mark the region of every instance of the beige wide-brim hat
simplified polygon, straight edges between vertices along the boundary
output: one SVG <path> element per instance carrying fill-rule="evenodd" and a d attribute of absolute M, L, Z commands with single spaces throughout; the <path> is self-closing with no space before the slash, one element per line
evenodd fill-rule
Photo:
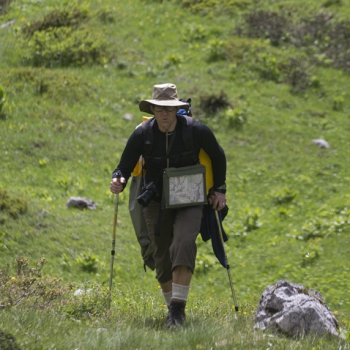
<path fill-rule="evenodd" d="M 187 111 L 189 107 L 188 103 L 180 101 L 178 97 L 177 89 L 175 85 L 170 83 L 166 83 L 164 84 L 154 85 L 152 99 L 150 100 L 143 100 L 139 103 L 139 107 L 140 111 L 145 112 L 149 114 L 153 114 L 150 108 L 151 105 L 168 106 L 175 106 L 184 108 Z"/>

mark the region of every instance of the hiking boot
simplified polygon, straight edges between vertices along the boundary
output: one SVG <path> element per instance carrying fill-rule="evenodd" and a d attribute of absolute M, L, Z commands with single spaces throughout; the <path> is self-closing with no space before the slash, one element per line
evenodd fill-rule
<path fill-rule="evenodd" d="M 182 301 L 171 301 L 171 303 L 169 307 L 169 311 L 166 323 L 168 327 L 175 327 L 182 326 L 185 322 L 186 318 L 185 311 L 186 302 Z"/>

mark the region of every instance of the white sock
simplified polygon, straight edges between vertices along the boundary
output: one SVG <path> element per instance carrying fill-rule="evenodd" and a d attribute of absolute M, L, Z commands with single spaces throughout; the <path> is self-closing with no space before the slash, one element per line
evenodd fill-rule
<path fill-rule="evenodd" d="M 186 302 L 189 292 L 190 286 L 185 286 L 173 283 L 172 284 L 172 299 L 174 300 L 182 301 Z"/>
<path fill-rule="evenodd" d="M 172 291 L 168 292 L 165 292 L 167 293 L 162 292 L 163 295 L 167 306 L 169 306 L 171 301 L 172 295 Z"/>

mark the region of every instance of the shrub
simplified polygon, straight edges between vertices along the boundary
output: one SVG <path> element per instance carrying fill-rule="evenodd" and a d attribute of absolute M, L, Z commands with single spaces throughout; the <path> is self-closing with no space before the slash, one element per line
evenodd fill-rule
<path fill-rule="evenodd" d="M 322 3 L 323 8 L 324 7 L 337 6 L 341 6 L 343 4 L 342 0 L 326 0 L 326 1 Z"/>
<path fill-rule="evenodd" d="M 251 232 L 252 231 L 260 228 L 261 227 L 261 223 L 259 221 L 261 214 L 260 210 L 258 209 L 252 209 L 248 207 L 246 208 L 245 209 L 245 215 L 243 221 L 244 230 L 247 232 Z"/>
<path fill-rule="evenodd" d="M 302 253 L 302 257 L 301 266 L 304 267 L 305 267 L 316 262 L 320 257 L 320 248 L 318 245 L 314 244 L 310 244 L 310 246 L 305 249 Z"/>
<path fill-rule="evenodd" d="M 193 24 L 187 24 L 184 26 L 183 33 L 183 41 L 188 42 L 192 42 L 201 41 L 205 40 L 206 36 L 206 29 L 204 26 Z"/>
<path fill-rule="evenodd" d="M 343 108 L 344 103 L 344 99 L 343 96 L 336 96 L 333 98 L 333 102 L 332 109 L 335 111 L 341 111 Z"/>
<path fill-rule="evenodd" d="M 250 13 L 245 16 L 245 20 L 247 27 L 247 36 L 254 38 L 268 38 L 273 46 L 278 46 L 282 40 L 286 40 L 288 30 L 290 25 L 288 20 L 283 13 L 279 13 L 261 10 Z M 238 31 L 240 31 L 238 27 Z"/>
<path fill-rule="evenodd" d="M 183 56 L 175 53 L 167 55 L 164 58 L 164 66 L 165 68 L 169 68 L 173 66 L 178 66 L 182 63 L 184 59 Z"/>
<path fill-rule="evenodd" d="M 216 114 L 220 112 L 222 110 L 227 108 L 228 107 L 232 107 L 231 103 L 228 101 L 228 97 L 224 91 L 221 91 L 220 94 L 209 94 L 200 96 L 199 107 L 203 110 L 205 114 Z"/>
<path fill-rule="evenodd" d="M 0 211 L 2 211 L 6 213 L 12 217 L 13 218 L 18 218 L 20 214 L 21 215 L 27 212 L 28 206 L 27 201 L 23 198 L 18 197 L 12 198 L 11 198 L 6 190 L 0 188 Z"/>
<path fill-rule="evenodd" d="M 59 28 L 50 28 L 44 31 L 36 31 L 30 39 L 29 38 L 27 53 L 24 58 L 24 62 L 32 65 L 36 67 L 42 66 L 47 67 L 56 67 L 81 66 L 95 64 L 104 64 L 108 62 L 110 57 L 107 51 L 108 44 L 106 40 L 100 35 L 87 29 L 82 29 L 74 30 L 68 27 L 61 27 Z"/>
<path fill-rule="evenodd" d="M 224 60 L 227 58 L 226 52 L 224 44 L 224 41 L 219 39 L 214 39 L 209 41 L 206 47 L 207 57 L 207 61 L 209 62 L 213 62 L 217 61 Z"/>
<path fill-rule="evenodd" d="M 81 269 L 86 272 L 92 273 L 96 273 L 98 268 L 97 269 L 98 257 L 89 252 L 90 253 L 84 253 L 76 259 Z"/>
<path fill-rule="evenodd" d="M 265 53 L 264 53 L 260 55 L 259 59 L 259 63 L 256 68 L 259 71 L 260 75 L 263 79 L 279 82 L 281 77 L 281 73 L 279 67 L 278 68 L 277 58 L 273 56 L 269 56 Z"/>
<path fill-rule="evenodd" d="M 306 91 L 308 87 L 312 86 L 311 75 L 308 71 L 308 67 L 306 66 L 306 62 L 298 59 L 290 58 L 289 63 L 285 66 L 285 70 L 287 73 L 286 82 L 290 84 L 292 93 L 302 93 Z M 317 87 L 316 85 L 313 86 Z"/>
<path fill-rule="evenodd" d="M 12 0 L 0 0 L 0 14 L 5 14 L 7 12 L 7 8 L 9 5 L 11 1 Z"/>
<path fill-rule="evenodd" d="M 320 46 L 331 30 L 331 20 L 333 19 L 333 15 L 328 13 L 319 13 L 309 17 L 302 18 L 299 23 L 290 28 L 291 41 L 294 46 L 300 47 L 305 46 L 316 45 Z"/>
<path fill-rule="evenodd" d="M 238 8 L 242 9 L 247 7 L 250 2 L 246 0 L 229 0 L 225 1 L 217 0 L 182 0 L 181 2 L 183 6 L 187 8 L 191 11 L 196 13 L 200 12 L 202 14 L 225 13 L 232 13 Z"/>
<path fill-rule="evenodd" d="M 106 8 L 100 8 L 97 14 L 99 18 L 102 23 L 114 23 L 116 20 L 113 11 L 110 10 L 112 9 Z"/>
<path fill-rule="evenodd" d="M 325 221 L 318 218 L 313 218 L 303 224 L 302 229 L 302 239 L 306 241 L 317 238 L 322 238 L 327 234 L 329 226 Z"/>
<path fill-rule="evenodd" d="M 36 32 L 46 31 L 49 29 L 64 27 L 70 27 L 77 28 L 88 16 L 88 11 L 77 8 L 71 8 L 73 9 L 54 10 L 38 20 L 27 24 L 22 27 L 22 33 L 26 36 L 32 37 Z"/>
<path fill-rule="evenodd" d="M 249 71 L 253 71 L 262 65 L 261 59 L 263 54 L 267 52 L 271 51 L 268 44 L 258 39 L 254 39 L 238 38 L 236 37 L 229 40 L 225 43 L 225 49 L 228 61 L 230 61 L 230 72 L 234 75 L 243 70 L 240 68 L 246 67 Z"/>
<path fill-rule="evenodd" d="M 106 311 L 109 298 L 110 295 L 107 289 L 96 286 L 92 286 L 88 289 L 82 289 L 80 295 L 70 295 L 65 301 L 65 302 L 58 305 L 58 311 L 65 314 L 69 318 L 80 319 L 86 317 L 89 319 L 100 316 Z"/>
<path fill-rule="evenodd" d="M 21 350 L 21 349 L 16 343 L 15 339 L 11 334 L 0 331 L 0 341 L 1 349 L 12 350 Z"/>
<path fill-rule="evenodd" d="M 16 258 L 16 263 L 13 267 L 10 263 L 5 267 L 0 267 L 0 303 L 4 309 L 5 308 L 20 306 L 43 308 L 51 306 L 53 301 L 59 299 L 71 289 L 70 285 L 63 287 L 60 279 L 53 279 L 49 277 L 45 278 L 42 277 L 42 270 L 47 261 L 43 258 L 33 266 L 35 267 L 30 267 L 28 259 L 20 256 Z"/>
<path fill-rule="evenodd" d="M 291 189 L 287 187 L 282 187 L 284 188 L 273 191 L 271 195 L 275 204 L 276 204 L 280 205 L 289 203 L 293 201 L 297 195 L 298 194 L 296 190 Z"/>
<path fill-rule="evenodd" d="M 336 21 L 331 13 L 321 12 L 302 18 L 297 21 L 293 21 L 283 14 L 283 10 L 279 13 L 266 11 L 255 11 L 245 16 L 245 24 L 236 27 L 237 35 L 244 35 L 254 38 L 269 39 L 271 44 L 275 46 L 279 45 L 283 43 L 287 43 L 299 48 L 305 48 L 310 58 L 316 63 L 322 63 L 332 64 L 334 67 L 350 71 L 350 21 Z"/>
<path fill-rule="evenodd" d="M 58 104 L 62 104 L 62 102 L 71 102 L 75 103 L 87 97 L 91 97 L 91 93 L 94 89 L 90 84 L 90 82 L 80 75 L 71 71 L 65 72 L 40 68 L 25 67 L 8 69 L 5 75 L 6 79 L 14 90 L 19 93 L 23 92 L 24 88 L 28 92 L 41 95 L 55 99 Z M 57 107 L 53 110 L 48 109 L 44 111 L 45 118 L 62 120 L 64 114 L 65 114 L 62 108 Z"/>
<path fill-rule="evenodd" d="M 238 130 L 241 130 L 246 123 L 247 121 L 247 116 L 246 111 L 242 108 L 237 107 L 235 108 L 230 108 L 225 111 L 225 116 L 228 121 L 228 127 L 231 128 Z"/>

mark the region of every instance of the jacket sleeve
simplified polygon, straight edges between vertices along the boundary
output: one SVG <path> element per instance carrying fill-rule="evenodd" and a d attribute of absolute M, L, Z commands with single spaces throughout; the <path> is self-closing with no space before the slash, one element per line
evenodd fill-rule
<path fill-rule="evenodd" d="M 226 193 L 226 170 L 227 168 L 225 152 L 219 144 L 214 134 L 210 128 L 202 123 L 198 122 L 194 130 L 194 142 L 199 144 L 202 149 L 207 153 L 211 160 L 212 164 L 213 176 L 214 184 L 213 189 L 215 190 L 220 189 L 220 192 Z"/>
<path fill-rule="evenodd" d="M 112 174 L 112 178 L 117 177 L 118 170 L 126 180 L 125 187 L 129 178 L 130 178 L 131 174 L 135 167 L 139 159 L 142 154 L 143 148 L 143 141 L 142 128 L 138 126 L 131 135 L 128 140 L 121 156 L 120 161 L 118 165 Z"/>

